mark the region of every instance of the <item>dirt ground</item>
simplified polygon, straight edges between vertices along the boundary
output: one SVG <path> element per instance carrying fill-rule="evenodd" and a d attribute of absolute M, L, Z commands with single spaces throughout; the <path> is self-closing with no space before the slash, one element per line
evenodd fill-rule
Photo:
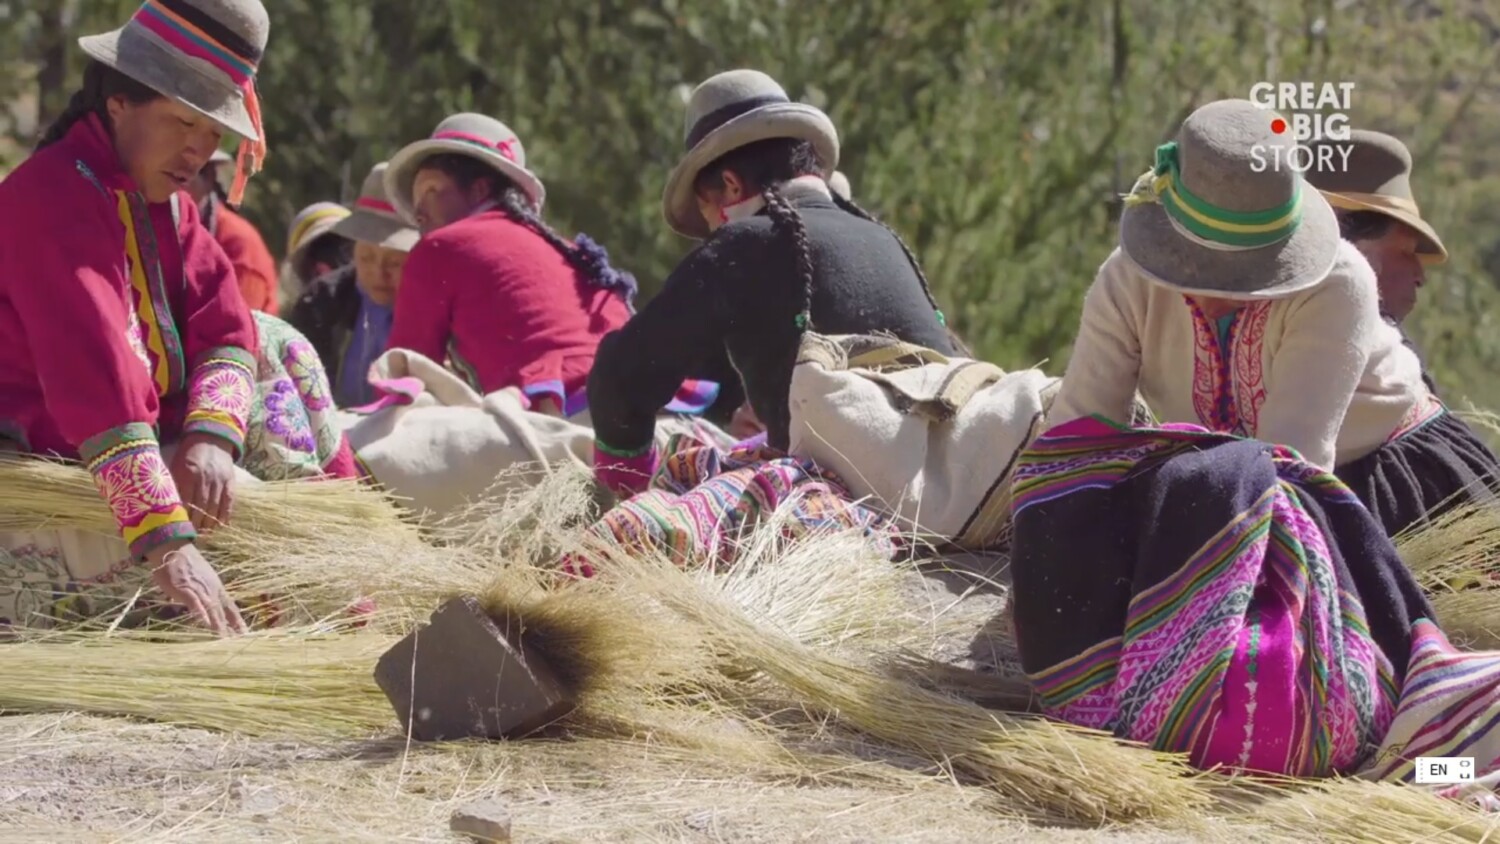
<path fill-rule="evenodd" d="M 644 744 L 603 746 L 590 740 L 411 747 L 397 738 L 316 745 L 254 739 L 119 719 L 63 714 L 0 717 L 0 841 L 341 841 L 459 841 L 447 828 L 454 810 L 477 799 L 498 797 L 509 807 L 516 841 L 785 842 L 1148 842 L 1273 840 L 1256 829 L 1208 821 L 1192 829 L 1063 830 L 1037 827 L 1010 816 L 991 791 L 912 775 L 858 787 L 772 781 L 746 776 Z M 970 633 L 953 641 L 945 656 L 958 666 L 994 668 L 1011 656 L 994 622 L 1004 599 L 1003 574 L 996 560 L 969 560 L 914 582 L 912 596 L 940 613 L 960 615 Z"/>

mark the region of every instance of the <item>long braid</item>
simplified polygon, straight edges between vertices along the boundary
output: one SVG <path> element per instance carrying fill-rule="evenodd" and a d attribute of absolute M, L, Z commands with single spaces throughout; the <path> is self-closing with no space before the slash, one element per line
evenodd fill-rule
<path fill-rule="evenodd" d="M 572 244 L 556 233 L 535 211 L 519 189 L 507 188 L 501 192 L 498 203 L 506 214 L 540 236 L 593 284 L 619 294 L 633 312 L 639 284 L 631 273 L 611 267 L 606 249 L 587 235 L 580 233 Z"/>
<path fill-rule="evenodd" d="M 931 291 L 928 281 L 915 255 L 898 232 L 878 219 L 850 200 L 833 193 L 833 201 L 839 208 L 864 220 L 876 223 L 887 229 L 894 237 L 917 275 L 923 292 L 941 323 L 946 326 L 947 322 L 944 314 Z"/>
<path fill-rule="evenodd" d="M 762 196 L 774 232 L 784 239 L 793 251 L 803 288 L 803 305 L 796 318 L 797 327 L 802 331 L 813 330 L 811 312 L 813 301 L 814 270 L 810 245 L 805 224 L 801 215 L 782 193 L 780 185 L 774 184 L 764 190 Z"/>
<path fill-rule="evenodd" d="M 63 139 L 71 128 L 80 120 L 102 108 L 104 100 L 103 91 L 103 82 L 104 74 L 98 69 L 103 66 L 92 62 L 85 71 L 82 87 L 72 95 L 64 111 L 52 122 L 35 146 L 34 151 L 40 150 Z"/>

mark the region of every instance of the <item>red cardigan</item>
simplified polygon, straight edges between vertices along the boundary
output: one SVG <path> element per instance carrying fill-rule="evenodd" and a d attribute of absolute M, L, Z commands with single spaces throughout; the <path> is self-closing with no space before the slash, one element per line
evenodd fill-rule
<path fill-rule="evenodd" d="M 240 451 L 253 392 L 257 332 L 227 257 L 199 221 L 198 211 L 187 194 L 178 194 L 178 222 L 174 223 L 172 203 L 148 204 L 121 167 L 110 138 L 97 117 L 80 120 L 62 140 L 32 155 L 0 184 L 0 435 L 30 452 L 82 458 L 108 502 L 133 553 L 139 556 L 165 542 L 195 536 L 157 444 L 191 432 L 220 436 Z"/>
<path fill-rule="evenodd" d="M 274 316 L 278 311 L 278 274 L 275 261 L 263 238 L 251 222 L 222 202 L 215 211 L 213 234 L 217 242 L 228 257 L 235 272 L 242 296 L 249 307 Z"/>
<path fill-rule="evenodd" d="M 427 234 L 410 253 L 402 275 L 388 347 L 409 349 L 436 361 L 448 360 L 483 395 L 508 387 L 519 387 L 529 398 L 552 397 L 565 411 L 585 398 L 586 381 L 601 337 L 626 323 L 630 312 L 617 294 L 593 285 L 538 234 L 499 211 L 486 211 Z"/>

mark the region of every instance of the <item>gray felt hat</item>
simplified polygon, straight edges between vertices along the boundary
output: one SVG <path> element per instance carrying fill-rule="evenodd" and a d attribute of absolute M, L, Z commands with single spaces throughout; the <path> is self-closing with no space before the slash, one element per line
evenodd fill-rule
<path fill-rule="evenodd" d="M 242 137 L 252 141 L 263 141 L 253 81 L 268 40 L 269 16 L 259 0 L 147 0 L 123 27 L 108 33 L 79 38 L 79 45 L 87 55 L 127 76 L 206 115 Z"/>
<path fill-rule="evenodd" d="M 402 219 L 388 198 L 385 179 L 389 164 L 382 162 L 375 165 L 365 179 L 359 196 L 356 200 L 351 214 L 338 221 L 329 229 L 329 233 L 386 248 L 409 252 L 419 240 L 420 234 Z"/>
<path fill-rule="evenodd" d="M 1335 216 L 1328 202 L 1288 163 L 1295 140 L 1271 127 L 1279 115 L 1245 100 L 1231 99 L 1209 103 L 1194 112 L 1183 122 L 1176 140 L 1157 149 L 1157 165 L 1140 179 L 1127 199 L 1120 225 L 1120 244 L 1125 255 L 1153 280 L 1187 293 L 1239 300 L 1280 298 L 1319 284 L 1332 269 L 1340 236 Z"/>
<path fill-rule="evenodd" d="M 701 169 L 731 151 L 759 141 L 775 138 L 794 138 L 812 142 L 824 171 L 832 171 L 839 162 L 839 136 L 830 118 L 816 107 L 791 101 L 782 87 L 771 77 L 759 71 L 743 69 L 719 73 L 699 85 L 690 95 L 684 127 L 684 156 L 671 172 L 663 196 L 664 215 L 671 228 L 686 236 L 703 240 L 711 233 L 701 215 L 693 187 Z"/>
<path fill-rule="evenodd" d="M 414 221 L 414 208 L 411 195 L 417 172 L 425 160 L 435 155 L 447 153 L 465 155 L 476 159 L 496 170 L 516 184 L 530 199 L 535 208 L 541 209 L 545 198 L 545 189 L 539 178 L 526 167 L 525 149 L 515 132 L 499 120 L 480 114 L 462 113 L 445 118 L 428 138 L 411 143 L 391 157 L 385 177 L 389 198 L 403 219 Z"/>

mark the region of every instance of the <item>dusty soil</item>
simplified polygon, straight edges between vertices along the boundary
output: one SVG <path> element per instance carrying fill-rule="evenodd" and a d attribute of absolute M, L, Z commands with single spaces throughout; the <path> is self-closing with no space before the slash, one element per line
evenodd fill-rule
<path fill-rule="evenodd" d="M 647 745 L 600 746 L 597 742 L 534 742 L 426 747 L 388 738 L 317 745 L 254 739 L 131 721 L 65 714 L 0 717 L 0 841 L 457 841 L 447 827 L 454 809 L 474 800 L 499 796 L 510 808 L 516 841 L 819 842 L 952 842 L 961 841 L 1152 842 L 1214 840 L 1265 840 L 1254 829 L 1209 822 L 1193 829 L 1071 830 L 1041 828 L 1009 816 L 990 791 L 915 776 L 857 787 L 769 781 L 742 776 Z M 1004 670 L 1012 655 L 995 620 L 1004 602 L 1003 571 L 999 561 L 968 559 L 913 581 L 912 597 L 936 611 L 961 617 L 968 632 L 946 647 L 944 657 L 962 669 Z"/>

